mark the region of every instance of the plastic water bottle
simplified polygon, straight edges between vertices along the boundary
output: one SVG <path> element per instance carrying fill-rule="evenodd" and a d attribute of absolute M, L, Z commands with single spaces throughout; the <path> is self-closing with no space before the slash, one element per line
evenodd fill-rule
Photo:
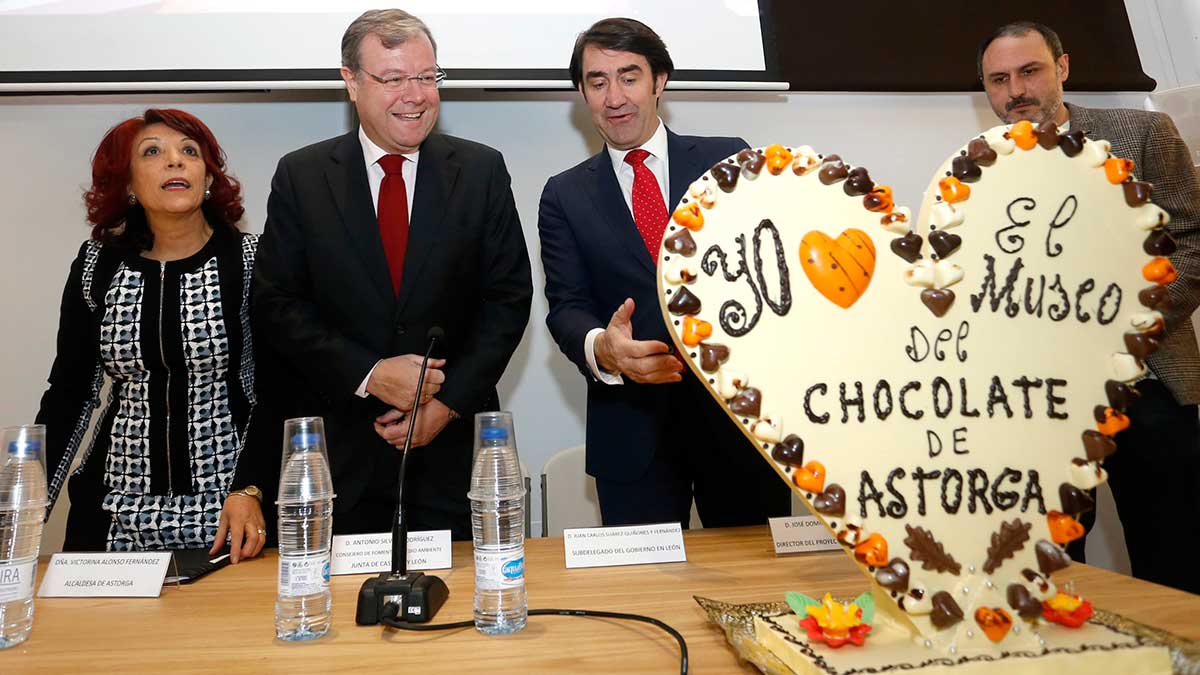
<path fill-rule="evenodd" d="M 322 419 L 318 417 L 290 419 L 285 422 L 283 457 L 278 495 L 279 570 L 275 614 L 276 638 L 288 641 L 301 641 L 320 637 L 329 630 L 331 617 L 330 567 L 333 487 L 330 475 Z"/>
<path fill-rule="evenodd" d="M 34 610 L 33 597 L 43 524 L 48 503 L 45 472 L 40 458 L 46 429 L 41 425 L 4 428 L 2 436 L 3 453 L 0 466 L 0 650 L 25 642 L 31 630 Z"/>
<path fill-rule="evenodd" d="M 471 500 L 475 567 L 474 621 L 477 631 L 486 634 L 507 634 L 519 631 L 526 626 L 528 606 L 525 587 L 524 526 L 524 486 L 513 431 L 511 414 L 507 412 L 486 412 L 475 415 L 476 445 L 469 498 Z"/>

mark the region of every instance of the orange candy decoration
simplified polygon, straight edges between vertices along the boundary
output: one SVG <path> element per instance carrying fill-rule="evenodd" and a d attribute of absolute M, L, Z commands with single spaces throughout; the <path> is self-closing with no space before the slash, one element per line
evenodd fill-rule
<path fill-rule="evenodd" d="M 959 180 L 958 178 L 952 176 L 941 179 L 938 184 L 940 193 L 944 201 L 952 204 L 968 199 L 970 194 L 970 187 Z"/>
<path fill-rule="evenodd" d="M 1111 183 L 1116 184 L 1120 184 L 1130 179 L 1135 164 L 1132 160 L 1114 157 L 1111 157 L 1104 162 L 1104 167 L 1107 180 Z"/>
<path fill-rule="evenodd" d="M 1126 429 L 1130 426 L 1130 420 L 1128 416 L 1116 411 L 1110 407 L 1106 407 L 1104 411 L 1104 420 L 1097 422 L 1097 427 L 1100 432 L 1107 436 L 1113 436 Z"/>
<path fill-rule="evenodd" d="M 1142 273 L 1144 278 L 1148 281 L 1155 283 L 1161 286 L 1174 282 L 1177 278 L 1177 272 L 1170 260 L 1164 257 L 1158 257 L 1153 259 L 1143 267 Z"/>
<path fill-rule="evenodd" d="M 768 169 L 772 175 L 779 175 L 788 167 L 794 157 L 791 152 L 779 144 L 773 144 L 765 149 L 764 154 Z"/>
<path fill-rule="evenodd" d="M 1083 536 L 1085 531 L 1084 527 L 1072 517 L 1059 511 L 1049 511 L 1047 518 L 1052 540 L 1059 544 L 1066 544 Z"/>
<path fill-rule="evenodd" d="M 827 299 L 842 308 L 849 308 L 866 290 L 871 281 L 876 259 L 876 253 L 872 240 L 861 230 L 851 228 L 844 231 L 834 240 L 823 232 L 811 231 L 803 236 L 800 248 L 800 258 L 803 269 L 813 287 Z"/>
<path fill-rule="evenodd" d="M 697 319 L 691 316 L 685 316 L 684 320 L 682 340 L 684 344 L 690 347 L 694 347 L 712 334 L 712 325 L 708 322 Z"/>
<path fill-rule="evenodd" d="M 871 533 L 867 539 L 856 546 L 854 550 L 855 557 L 859 562 L 872 567 L 881 567 L 886 565 L 888 561 L 888 546 L 885 538 L 877 533 Z"/>
<path fill-rule="evenodd" d="M 868 211 L 883 213 L 890 213 L 894 207 L 894 201 L 892 189 L 886 185 L 876 185 L 869 194 L 864 196 L 863 200 L 864 206 Z"/>
<path fill-rule="evenodd" d="M 704 218 L 699 203 L 694 201 L 682 205 L 674 211 L 672 218 L 676 223 L 692 231 L 698 231 L 703 228 L 704 222 Z"/>
<path fill-rule="evenodd" d="M 998 642 L 1004 638 L 1012 627 L 1013 621 L 1011 615 L 1002 608 L 990 608 L 982 607 L 976 610 L 974 617 L 976 622 L 991 642 Z"/>
<path fill-rule="evenodd" d="M 1007 136 L 1014 141 L 1017 146 L 1023 150 L 1030 150 L 1037 145 L 1037 137 L 1032 123 L 1026 120 L 1021 120 L 1013 125 L 1007 133 Z"/>
<path fill-rule="evenodd" d="M 802 490 L 812 493 L 819 493 L 823 490 L 826 473 L 825 467 L 819 462 L 815 461 L 811 461 L 796 470 L 792 477 L 793 483 Z"/>

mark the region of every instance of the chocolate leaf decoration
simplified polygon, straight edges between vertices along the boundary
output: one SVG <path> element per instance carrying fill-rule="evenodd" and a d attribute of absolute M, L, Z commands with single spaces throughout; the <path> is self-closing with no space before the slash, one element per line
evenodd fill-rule
<path fill-rule="evenodd" d="M 796 613 L 802 619 L 808 616 L 806 609 L 809 606 L 820 606 L 820 602 L 803 594 L 796 592 L 787 592 L 785 595 L 785 600 L 794 613 Z"/>
<path fill-rule="evenodd" d="M 937 541 L 931 532 L 919 526 L 906 525 L 905 528 L 909 535 L 903 542 L 909 547 L 911 559 L 922 563 L 922 569 L 940 572 L 949 572 L 958 576 L 961 570 L 961 565 L 955 560 L 951 554 L 945 552 L 943 545 Z"/>
<path fill-rule="evenodd" d="M 986 573 L 990 574 L 1000 567 L 1005 559 L 1013 557 L 1015 553 L 1021 550 L 1029 539 L 1029 532 L 1032 526 L 1030 523 L 1024 523 L 1019 519 L 1015 519 L 1009 522 L 1002 522 L 999 530 L 991 535 L 991 544 L 987 550 L 987 558 L 982 568 Z"/>

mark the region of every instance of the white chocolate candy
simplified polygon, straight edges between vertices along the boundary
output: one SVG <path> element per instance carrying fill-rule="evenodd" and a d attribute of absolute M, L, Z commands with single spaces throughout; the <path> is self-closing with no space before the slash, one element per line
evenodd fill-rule
<path fill-rule="evenodd" d="M 781 417 L 777 415 L 769 413 L 765 413 L 753 425 L 752 432 L 755 437 L 763 441 L 773 443 L 780 443 L 783 437 L 783 426 Z"/>
<path fill-rule="evenodd" d="M 1046 601 L 1054 597 L 1057 593 L 1057 589 L 1055 585 L 1050 579 L 1035 571 L 1031 570 L 1026 570 L 1022 575 L 1022 580 L 1021 585 L 1025 586 L 1034 598 L 1040 601 Z"/>
<path fill-rule="evenodd" d="M 674 285 L 687 284 L 693 283 L 698 277 L 698 270 L 693 263 L 684 258 L 676 256 L 666 263 L 664 274 L 664 279 L 669 283 Z"/>
<path fill-rule="evenodd" d="M 911 286 L 930 288 L 934 285 L 935 278 L 935 274 L 933 262 L 928 259 L 920 259 L 909 265 L 904 272 L 904 278 L 906 283 Z"/>
<path fill-rule="evenodd" d="M 934 287 L 940 289 L 946 288 L 955 284 L 962 280 L 964 272 L 961 266 L 945 260 L 940 260 L 933 264 Z"/>
<path fill-rule="evenodd" d="M 732 399 L 737 394 L 739 390 L 748 386 L 748 377 L 742 374 L 724 368 L 720 370 L 718 377 L 718 393 L 726 400 Z"/>
<path fill-rule="evenodd" d="M 863 528 L 863 521 L 859 516 L 852 514 L 846 517 L 843 527 L 837 531 L 836 536 L 838 541 L 851 546 L 856 546 L 867 538 L 868 534 Z"/>
<path fill-rule="evenodd" d="M 1166 225 L 1170 222 L 1170 215 L 1160 207 L 1152 203 L 1146 203 L 1136 208 L 1134 222 L 1137 228 L 1144 231 L 1150 231 Z"/>
<path fill-rule="evenodd" d="M 792 165 L 793 172 L 797 175 L 804 175 L 811 172 L 820 167 L 822 161 L 814 150 L 808 145 L 798 147 L 794 151 L 794 159 Z"/>
<path fill-rule="evenodd" d="M 1005 136 L 1006 133 L 1012 126 L 997 126 L 985 132 L 984 136 L 990 147 L 1000 155 L 1010 155 L 1015 149 L 1015 141 Z"/>
<path fill-rule="evenodd" d="M 1111 361 L 1112 369 L 1115 379 L 1124 382 L 1130 382 L 1139 379 L 1145 375 L 1146 371 L 1146 366 L 1130 353 L 1119 352 L 1112 354 Z"/>
<path fill-rule="evenodd" d="M 910 233 L 912 227 L 911 218 L 911 212 L 909 208 L 904 206 L 900 206 L 893 209 L 891 216 L 898 216 L 893 218 L 884 217 L 881 222 L 886 230 L 892 233 L 902 235 Z"/>
<path fill-rule="evenodd" d="M 1080 156 L 1084 158 L 1091 166 L 1098 167 L 1102 166 L 1109 156 L 1111 145 L 1107 140 L 1097 140 L 1086 139 Z"/>
<path fill-rule="evenodd" d="M 931 595 L 922 583 L 917 582 L 910 585 L 908 592 L 903 595 L 899 600 L 899 606 L 905 611 L 910 614 L 917 615 L 922 615 L 929 614 L 932 610 L 932 606 Z"/>
<path fill-rule="evenodd" d="M 1098 461 L 1091 461 L 1081 464 L 1072 462 L 1070 469 L 1070 483 L 1081 490 L 1090 490 L 1107 481 L 1107 473 L 1100 465 Z"/>
<path fill-rule="evenodd" d="M 705 208 L 710 209 L 715 206 L 717 198 L 716 194 L 705 180 L 696 180 L 689 187 L 689 192 L 690 196 L 701 204 Z"/>
<path fill-rule="evenodd" d="M 1152 310 L 1133 314 L 1130 321 L 1133 328 L 1140 332 L 1145 332 L 1155 330 L 1161 326 L 1164 321 L 1163 315 L 1157 311 Z"/>
<path fill-rule="evenodd" d="M 960 225 L 963 223 L 965 216 L 964 210 L 944 201 L 933 204 L 930 221 L 932 227 L 941 230 L 949 229 Z"/>

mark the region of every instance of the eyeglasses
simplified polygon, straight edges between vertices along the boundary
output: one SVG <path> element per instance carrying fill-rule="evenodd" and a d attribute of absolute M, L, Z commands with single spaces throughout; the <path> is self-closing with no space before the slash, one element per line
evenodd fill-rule
<path fill-rule="evenodd" d="M 445 71 L 438 66 L 433 69 L 413 76 L 393 75 L 386 77 L 381 77 L 362 69 L 358 69 L 379 84 L 387 91 L 394 92 L 403 90 L 409 82 L 415 83 L 422 88 L 431 89 L 440 87 L 447 77 Z"/>

